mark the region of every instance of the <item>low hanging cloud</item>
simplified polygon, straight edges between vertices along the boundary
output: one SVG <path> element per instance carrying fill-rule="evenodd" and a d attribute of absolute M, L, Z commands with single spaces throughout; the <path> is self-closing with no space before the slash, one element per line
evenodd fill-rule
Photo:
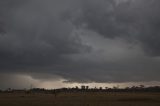
<path fill-rule="evenodd" d="M 0 3 L 0 72 L 3 73 L 26 74 L 31 76 L 36 79 L 44 79 L 53 78 L 55 74 L 70 82 L 125 82 L 136 81 L 134 82 L 143 81 L 159 81 L 160 67 L 159 65 L 160 61 L 160 45 L 159 37 L 160 15 L 158 15 L 160 7 L 160 2 L 157 0 L 103 0 L 36 0 L 13 0 L 2 0 Z"/>

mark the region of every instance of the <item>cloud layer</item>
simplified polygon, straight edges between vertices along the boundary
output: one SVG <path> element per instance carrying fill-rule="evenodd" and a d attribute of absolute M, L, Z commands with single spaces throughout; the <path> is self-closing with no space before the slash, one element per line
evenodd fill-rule
<path fill-rule="evenodd" d="M 160 14 L 159 16 L 160 2 L 156 0 L 102 0 L 33 0 L 24 1 L 26 0 L 1 0 L 0 3 L 0 73 L 21 73 L 29 75 L 36 79 L 47 79 L 56 75 L 60 76 L 70 82 L 114 82 L 147 81 L 159 81 L 160 68 L 159 64 L 160 62 L 160 33 L 159 29 L 160 25 Z"/>

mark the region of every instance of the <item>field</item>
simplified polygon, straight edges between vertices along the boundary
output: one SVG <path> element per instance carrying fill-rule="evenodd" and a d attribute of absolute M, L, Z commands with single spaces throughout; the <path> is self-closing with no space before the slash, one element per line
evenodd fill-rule
<path fill-rule="evenodd" d="M 40 93 L 34 94 L 16 93 L 0 93 L 0 106 L 160 106 L 160 93 L 105 93 L 101 92 L 97 93 L 93 93 L 89 92 L 91 93 L 60 93 L 55 96 L 54 94 L 44 94 Z"/>

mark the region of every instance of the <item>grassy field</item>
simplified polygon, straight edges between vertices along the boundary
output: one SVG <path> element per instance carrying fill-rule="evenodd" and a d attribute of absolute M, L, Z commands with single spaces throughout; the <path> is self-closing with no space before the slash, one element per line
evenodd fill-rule
<path fill-rule="evenodd" d="M 15 93 L 9 94 L 5 93 L 1 93 L 0 96 L 0 106 L 160 106 L 160 93 L 59 93 L 55 98 L 55 95 L 51 94 L 33 94 Z"/>

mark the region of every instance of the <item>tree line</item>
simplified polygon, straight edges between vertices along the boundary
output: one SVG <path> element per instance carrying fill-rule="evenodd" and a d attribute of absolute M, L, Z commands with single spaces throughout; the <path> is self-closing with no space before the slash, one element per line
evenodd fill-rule
<path fill-rule="evenodd" d="M 23 94 L 23 92 L 28 93 L 46 93 L 50 94 L 52 93 L 54 94 L 62 92 L 160 92 L 160 86 L 154 86 L 146 87 L 143 85 L 138 85 L 140 86 L 135 86 L 123 88 L 116 87 L 110 88 L 107 87 L 103 88 L 102 87 L 96 88 L 98 87 L 93 88 L 89 88 L 89 86 L 81 86 L 80 88 L 77 86 L 72 88 L 68 88 L 52 89 L 37 88 L 25 89 L 13 89 L 9 88 L 5 90 L 0 90 L 1 93 L 12 93 L 16 92 L 18 93 L 22 92 Z"/>

